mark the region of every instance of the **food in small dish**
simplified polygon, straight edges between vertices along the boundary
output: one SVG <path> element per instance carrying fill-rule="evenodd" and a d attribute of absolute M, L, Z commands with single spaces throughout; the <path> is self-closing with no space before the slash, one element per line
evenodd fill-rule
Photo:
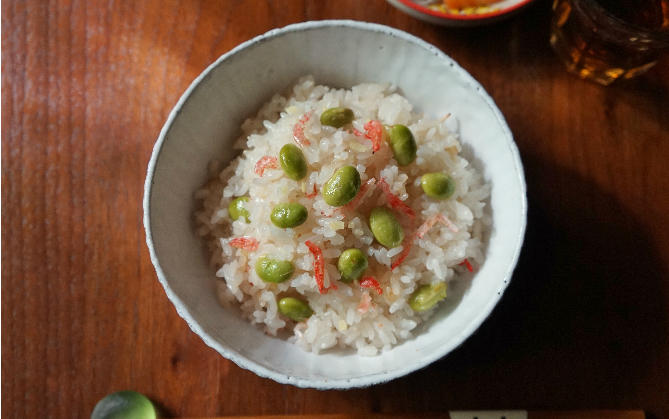
<path fill-rule="evenodd" d="M 417 326 L 430 317 L 447 297 L 450 281 L 471 279 L 468 273 L 484 262 L 483 242 L 492 222 L 485 206 L 491 190 L 482 177 L 460 153 L 456 118 L 447 114 L 436 120 L 414 112 L 411 104 L 390 84 L 361 84 L 346 90 L 316 84 L 311 76 L 300 79 L 287 96 L 276 95 L 242 126 L 243 133 L 235 145 L 242 154 L 223 169 L 212 163 L 210 181 L 195 194 L 200 206 L 195 215 L 199 234 L 205 237 L 213 266 L 217 269 L 219 300 L 227 307 L 239 307 L 243 316 L 272 335 L 282 334 L 302 348 L 316 353 L 335 347 L 354 348 L 359 354 L 373 356 L 411 337 Z"/>
<path fill-rule="evenodd" d="M 531 0 L 386 0 L 400 10 L 416 18 L 430 23 L 447 26 L 477 26 L 492 23 L 511 16 L 533 1 Z"/>
<path fill-rule="evenodd" d="M 445 13 L 458 14 L 480 14 L 493 12 L 500 9 L 495 7 L 495 3 L 499 3 L 503 0 L 427 0 L 429 1 L 417 2 L 418 3 L 422 3 L 429 8 L 433 10 Z"/>

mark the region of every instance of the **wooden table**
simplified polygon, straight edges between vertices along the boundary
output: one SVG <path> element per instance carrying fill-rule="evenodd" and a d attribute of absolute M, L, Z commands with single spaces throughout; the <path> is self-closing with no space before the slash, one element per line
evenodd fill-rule
<path fill-rule="evenodd" d="M 548 46 L 549 3 L 542 0 L 512 19 L 486 28 L 450 29 L 431 26 L 404 15 L 381 0 L 297 1 L 136 1 L 2 1 L 2 413 L 5 418 L 88 417 L 97 400 L 114 390 L 133 389 L 147 394 L 173 416 L 257 414 L 374 412 L 391 413 L 442 412 L 450 409 L 521 408 L 567 409 L 590 408 L 642 408 L 656 417 L 669 417 L 669 66 L 665 61 L 640 80 L 606 88 L 573 78 L 564 71 Z M 528 182 L 529 220 L 525 245 L 513 281 L 493 314 L 465 344 L 430 367 L 384 385 L 349 391 L 317 391 L 278 384 L 237 367 L 203 344 L 176 313 L 155 276 L 145 243 L 141 204 L 146 166 L 155 140 L 169 111 L 189 83 L 214 59 L 241 42 L 270 29 L 296 22 L 328 18 L 348 18 L 386 24 L 413 33 L 447 52 L 484 85 L 504 113 L 520 148 Z"/>

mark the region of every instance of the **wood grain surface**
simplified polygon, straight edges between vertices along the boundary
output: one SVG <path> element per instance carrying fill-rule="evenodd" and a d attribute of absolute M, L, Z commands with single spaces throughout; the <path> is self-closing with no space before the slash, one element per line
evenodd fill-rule
<path fill-rule="evenodd" d="M 168 415 L 197 417 L 222 415 L 446 412 L 450 409 L 644 409 L 653 417 L 669 417 L 669 67 L 666 60 L 641 79 L 605 88 L 568 76 L 548 46 L 550 2 L 541 0 L 511 19 L 485 28 L 451 29 L 432 26 L 406 16 L 382 0 L 171 1 L 2 0 L 2 417 L 7 418 L 87 418 L 96 402 L 109 392 L 130 388 L 148 394 Z M 145 244 L 140 207 L 148 158 L 163 122 L 185 88 L 212 61 L 241 42 L 270 29 L 296 22 L 326 18 L 348 18 L 386 24 L 410 32 L 443 49 L 480 81 L 501 108 L 515 136 L 525 166 L 528 185 L 529 218 L 526 242 L 512 283 L 492 315 L 464 345 L 430 367 L 384 385 L 348 391 L 320 391 L 281 385 L 238 368 L 205 345 L 176 313 L 157 280 Z"/>

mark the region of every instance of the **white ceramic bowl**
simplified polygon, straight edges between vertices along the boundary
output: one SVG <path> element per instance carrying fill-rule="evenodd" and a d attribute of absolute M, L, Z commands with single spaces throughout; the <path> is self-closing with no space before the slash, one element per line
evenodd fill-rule
<path fill-rule="evenodd" d="M 494 3 L 489 8 L 484 11 L 477 11 L 473 13 L 455 12 L 448 10 L 443 11 L 428 7 L 428 4 L 439 3 L 441 2 L 422 0 L 386 0 L 391 4 L 400 10 L 418 19 L 431 23 L 444 26 L 451 26 L 455 27 L 464 26 L 478 26 L 493 23 L 512 16 L 534 0 L 503 0 L 498 3 Z"/>
<path fill-rule="evenodd" d="M 521 248 L 526 222 L 526 201 L 524 175 L 517 150 L 503 116 L 481 86 L 451 59 L 436 48 L 406 33 L 381 25 L 350 21 L 316 21 L 297 24 L 271 31 L 240 45 L 222 56 L 195 79 L 171 112 L 158 138 L 148 167 L 144 200 L 144 221 L 150 255 L 160 281 L 177 311 L 205 343 L 240 366 L 281 383 L 324 389 L 366 386 L 393 379 L 425 366 L 447 354 L 473 333 L 490 313 L 509 282 Z M 212 158 L 232 160 L 231 142 L 238 136 L 241 122 L 252 114 L 276 92 L 283 91 L 304 74 L 313 74 L 319 82 L 334 86 L 349 87 L 361 82 L 394 82 L 418 110 L 438 116 L 451 112 L 459 118 L 461 136 L 465 152 L 493 186 L 490 201 L 494 225 L 487 247 L 486 259 L 471 281 L 453 288 L 447 303 L 417 331 L 415 337 L 375 357 L 360 357 L 356 353 L 332 351 L 315 356 L 281 339 L 269 336 L 237 315 L 226 311 L 217 302 L 212 269 L 208 265 L 203 243 L 193 230 L 194 193 L 207 179 L 207 165 Z"/>

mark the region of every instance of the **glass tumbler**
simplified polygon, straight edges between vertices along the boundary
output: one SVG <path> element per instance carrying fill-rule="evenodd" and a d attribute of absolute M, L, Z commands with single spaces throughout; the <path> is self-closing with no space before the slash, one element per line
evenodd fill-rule
<path fill-rule="evenodd" d="M 653 66 L 661 54 L 669 50 L 669 0 L 554 0 L 550 42 L 553 48 L 568 70 L 582 78 L 591 80 L 607 86 L 617 79 L 628 79 L 643 73 Z"/>

